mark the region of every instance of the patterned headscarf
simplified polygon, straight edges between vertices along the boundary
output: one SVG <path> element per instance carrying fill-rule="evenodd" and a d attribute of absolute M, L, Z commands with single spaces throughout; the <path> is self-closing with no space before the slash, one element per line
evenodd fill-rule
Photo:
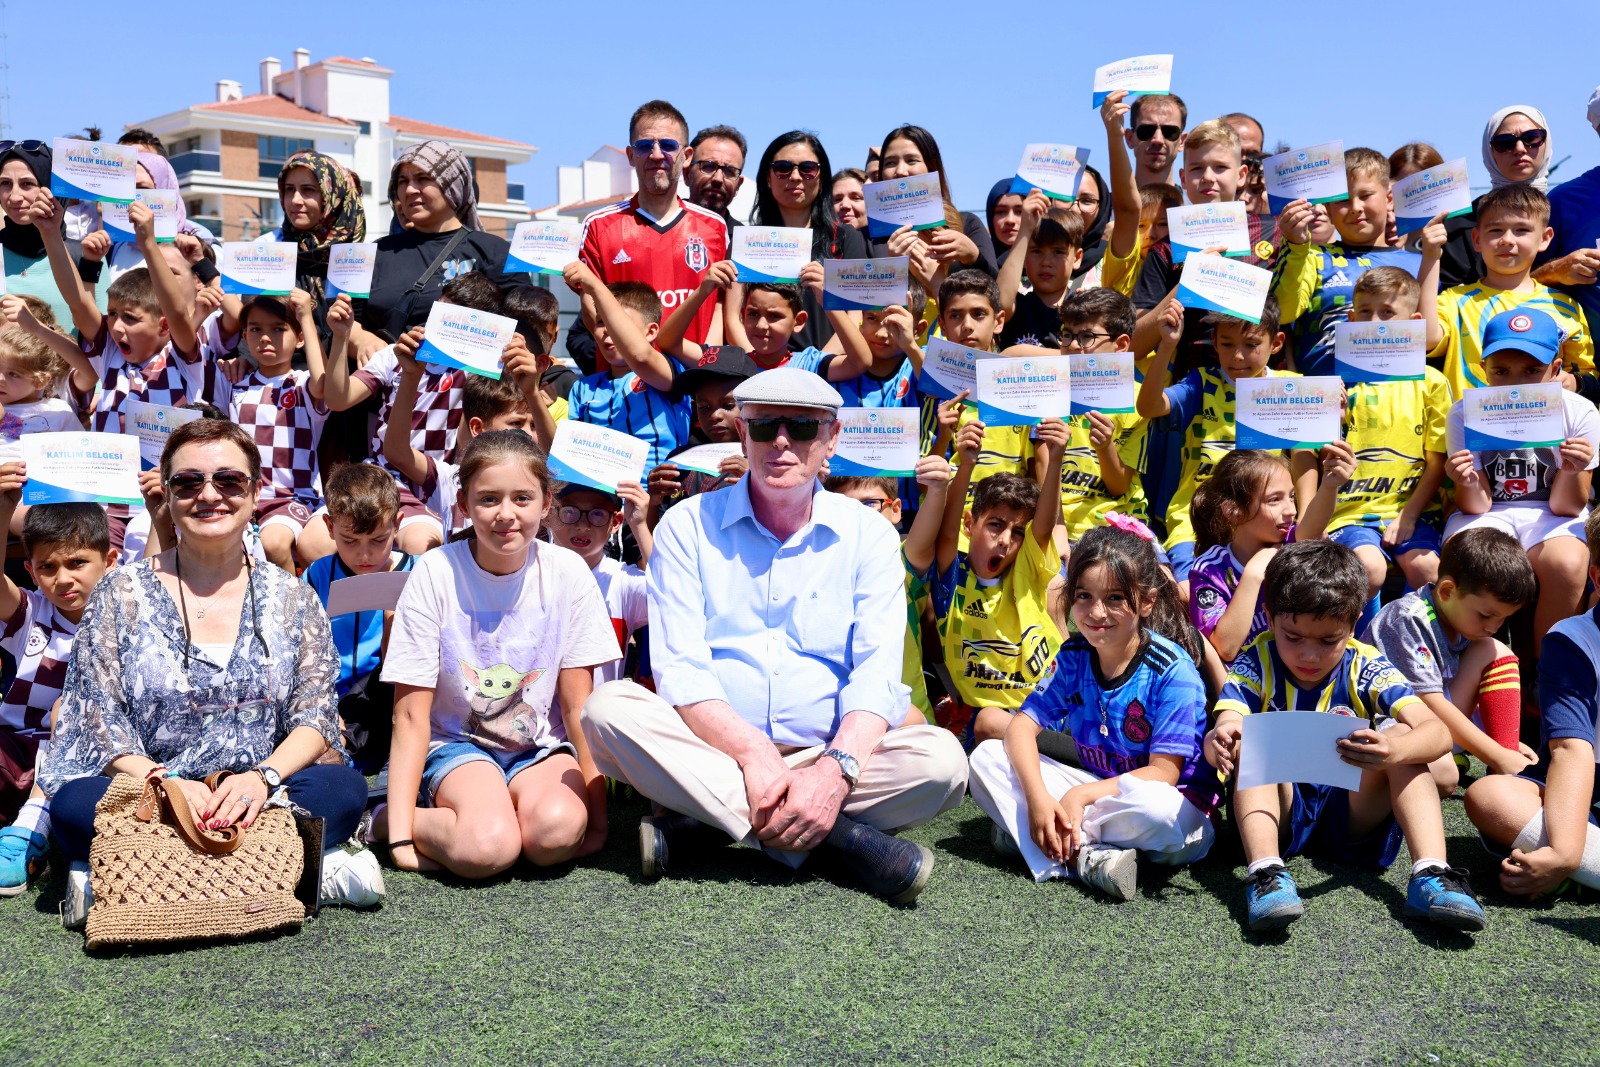
<path fill-rule="evenodd" d="M 286 217 L 281 229 L 281 240 L 298 244 L 297 282 L 317 301 L 322 299 L 330 244 L 357 243 L 365 240 L 366 231 L 364 209 L 360 193 L 346 168 L 331 157 L 314 151 L 296 153 L 282 166 L 278 178 L 278 189 L 282 200 L 288 173 L 295 168 L 305 168 L 314 175 L 323 196 L 324 215 L 320 224 L 312 231 L 300 231 L 291 226 Z"/>
<path fill-rule="evenodd" d="M 391 203 L 395 202 L 401 165 L 410 163 L 434 179 L 453 208 L 459 221 L 470 230 L 482 230 L 476 207 L 476 196 L 469 161 L 460 151 L 442 140 L 428 140 L 406 149 L 396 160 L 391 171 L 388 189 L 388 197 Z"/>

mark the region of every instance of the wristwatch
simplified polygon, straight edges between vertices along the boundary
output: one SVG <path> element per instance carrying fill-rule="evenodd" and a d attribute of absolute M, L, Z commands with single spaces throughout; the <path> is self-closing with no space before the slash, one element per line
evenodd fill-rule
<path fill-rule="evenodd" d="M 827 748 L 819 758 L 833 758 L 839 765 L 842 775 L 852 789 L 857 785 L 861 772 L 859 761 L 853 756 L 843 751 L 833 748 Z"/>
<path fill-rule="evenodd" d="M 269 792 L 277 790 L 282 785 L 282 778 L 278 771 L 267 765 L 263 764 L 253 768 L 263 779 Z"/>

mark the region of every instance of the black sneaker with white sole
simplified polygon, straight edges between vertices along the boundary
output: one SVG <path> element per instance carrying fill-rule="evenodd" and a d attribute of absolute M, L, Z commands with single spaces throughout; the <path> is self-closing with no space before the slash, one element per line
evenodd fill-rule
<path fill-rule="evenodd" d="M 870 892 L 894 904 L 907 904 L 913 901 L 927 885 L 934 863 L 932 851 L 913 842 L 884 833 L 840 814 L 822 847 L 834 853 Z"/>

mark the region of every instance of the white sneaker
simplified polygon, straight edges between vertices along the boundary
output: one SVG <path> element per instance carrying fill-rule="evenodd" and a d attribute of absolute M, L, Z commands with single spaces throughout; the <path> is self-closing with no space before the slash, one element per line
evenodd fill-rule
<path fill-rule="evenodd" d="M 68 873 L 66 895 L 60 906 L 60 916 L 63 927 L 70 929 L 80 929 L 85 925 L 88 913 L 93 904 L 93 896 L 89 880 L 90 867 L 86 861 L 75 861 L 71 865 Z"/>
<path fill-rule="evenodd" d="M 1137 851 L 1104 845 L 1086 845 L 1079 849 L 1075 867 L 1078 880 L 1117 900 L 1124 901 L 1132 899 L 1137 887 Z"/>
<path fill-rule="evenodd" d="M 359 908 L 371 907 L 381 902 L 386 897 L 383 873 L 376 857 L 369 849 L 351 854 L 337 847 L 324 852 L 320 893 L 322 905 L 343 905 Z"/>

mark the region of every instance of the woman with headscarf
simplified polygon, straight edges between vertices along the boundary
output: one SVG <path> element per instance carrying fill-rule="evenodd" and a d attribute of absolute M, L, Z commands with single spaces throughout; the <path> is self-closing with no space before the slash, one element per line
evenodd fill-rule
<path fill-rule="evenodd" d="M 284 221 L 273 236 L 277 241 L 297 244 L 298 250 L 296 284 L 320 304 L 324 295 L 330 245 L 363 242 L 366 238 L 366 220 L 360 193 L 346 168 L 331 157 L 311 150 L 291 157 L 280 170 L 277 181 Z"/>
<path fill-rule="evenodd" d="M 1527 104 L 1504 107 L 1489 118 L 1482 139 L 1482 158 L 1493 188 L 1521 184 L 1546 192 L 1553 150 L 1548 122 L 1540 110 Z M 1476 224 L 1476 201 L 1473 213 L 1445 221 L 1449 239 L 1444 249 L 1440 267 L 1440 290 L 1479 281 L 1483 276 L 1485 265 L 1473 245 L 1471 232 Z"/>
<path fill-rule="evenodd" d="M 3 252 L 5 293 L 36 296 L 48 304 L 58 324 L 70 330 L 72 318 L 70 309 L 55 283 L 40 234 L 32 221 L 31 207 L 41 192 L 48 192 L 52 157 L 50 146 L 40 140 L 0 141 L 0 208 L 5 214 L 4 227 L 0 231 L 0 248 Z M 105 279 L 96 284 L 96 300 L 103 303 Z M 68 248 L 76 261 L 81 251 L 77 242 L 69 241 Z"/>

